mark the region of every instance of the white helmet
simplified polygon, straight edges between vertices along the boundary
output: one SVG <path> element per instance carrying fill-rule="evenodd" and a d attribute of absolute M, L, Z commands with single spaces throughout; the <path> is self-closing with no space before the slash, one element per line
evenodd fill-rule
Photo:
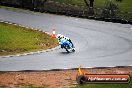
<path fill-rule="evenodd" d="M 69 40 L 69 38 L 67 37 L 64 38 L 67 40 Z"/>
<path fill-rule="evenodd" d="M 61 34 L 60 38 L 64 38 L 63 34 L 62 36 Z"/>
<path fill-rule="evenodd" d="M 60 38 L 61 34 L 57 34 L 57 38 Z"/>

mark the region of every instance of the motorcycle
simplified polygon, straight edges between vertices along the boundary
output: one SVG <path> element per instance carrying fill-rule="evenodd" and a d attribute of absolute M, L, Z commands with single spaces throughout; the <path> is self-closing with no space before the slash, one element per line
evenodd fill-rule
<path fill-rule="evenodd" d="M 66 53 L 75 52 L 75 48 L 73 44 L 72 43 L 68 41 L 65 41 L 60 43 L 62 50 L 63 48 L 68 52 Z"/>

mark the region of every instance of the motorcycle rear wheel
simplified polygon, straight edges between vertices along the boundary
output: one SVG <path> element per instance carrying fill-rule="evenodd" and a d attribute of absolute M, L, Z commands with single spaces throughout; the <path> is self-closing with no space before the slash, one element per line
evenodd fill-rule
<path fill-rule="evenodd" d="M 70 50 L 66 49 L 67 53 L 69 53 L 69 51 Z"/>

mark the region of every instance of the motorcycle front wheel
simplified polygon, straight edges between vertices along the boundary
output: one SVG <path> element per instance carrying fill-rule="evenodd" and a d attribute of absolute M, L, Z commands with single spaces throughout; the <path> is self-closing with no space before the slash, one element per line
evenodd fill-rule
<path fill-rule="evenodd" d="M 75 49 L 72 49 L 72 52 L 75 52 Z"/>

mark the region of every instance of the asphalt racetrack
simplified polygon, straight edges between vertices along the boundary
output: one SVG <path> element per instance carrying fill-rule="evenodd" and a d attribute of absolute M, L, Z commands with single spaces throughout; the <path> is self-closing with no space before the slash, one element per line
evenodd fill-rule
<path fill-rule="evenodd" d="M 26 26 L 30 27 L 37 28 L 50 33 L 52 32 L 52 28 L 54 27 L 56 28 L 56 32 L 59 33 L 63 34 L 71 38 L 76 48 L 76 52 L 74 53 L 70 53 L 68 54 L 64 52 L 66 51 L 59 48 L 56 49 L 56 50 L 48 52 L 37 54 L 22 56 L 17 56 L 5 58 L 0 57 L 0 71 L 10 71 L 31 70 L 41 70 L 62 69 L 78 68 L 80 65 L 86 68 L 91 67 L 95 67 L 124 66 L 128 66 L 132 65 L 132 25 L 126 24 L 115 23 L 99 21 L 85 19 L 70 17 L 56 15 L 40 13 L 35 13 L 16 11 L 11 11 L 3 9 L 0 9 L 0 20 L 2 20 L 20 24 Z"/>

